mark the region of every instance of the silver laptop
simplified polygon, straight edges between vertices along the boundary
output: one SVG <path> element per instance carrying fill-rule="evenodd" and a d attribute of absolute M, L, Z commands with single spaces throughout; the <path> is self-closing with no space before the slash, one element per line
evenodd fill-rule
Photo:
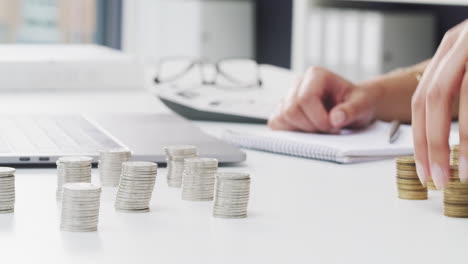
<path fill-rule="evenodd" d="M 236 147 L 225 143 L 203 133 L 200 129 L 184 119 L 175 115 L 169 114 L 115 114 L 111 115 L 82 116 L 78 115 L 7 115 L 0 116 L 0 164 L 54 164 L 59 157 L 71 155 L 84 155 L 93 157 L 96 163 L 98 159 L 99 151 L 108 149 L 124 147 L 131 150 L 133 159 L 166 163 L 163 146 L 179 144 L 188 144 L 197 146 L 200 156 L 217 158 L 220 163 L 237 163 L 245 160 L 246 155 Z"/>

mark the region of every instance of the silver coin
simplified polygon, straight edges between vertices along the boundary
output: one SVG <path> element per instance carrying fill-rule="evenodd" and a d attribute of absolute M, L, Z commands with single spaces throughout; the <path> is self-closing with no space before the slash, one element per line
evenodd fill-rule
<path fill-rule="evenodd" d="M 8 167 L 0 167 L 0 177 L 5 176 L 7 176 L 14 175 L 16 171 L 14 168 Z"/>
<path fill-rule="evenodd" d="M 114 206 L 117 208 L 122 208 L 139 209 L 148 207 L 150 203 L 149 200 L 144 201 L 140 200 L 132 200 L 134 201 L 121 199 L 116 199 Z"/>
<path fill-rule="evenodd" d="M 124 174 L 122 174 L 120 180 L 121 182 L 128 183 L 142 184 L 153 183 L 156 181 L 156 175 L 144 176 L 139 176 Z"/>
<path fill-rule="evenodd" d="M 227 215 L 225 216 L 232 215 L 242 215 L 247 214 L 247 210 L 245 209 L 234 209 L 230 210 L 226 209 L 214 208 L 213 213 L 219 214 L 222 215 Z"/>
<path fill-rule="evenodd" d="M 62 208 L 61 206 L 62 211 L 66 211 L 83 212 L 95 212 L 99 211 L 100 205 L 101 204 L 88 204 L 90 205 L 84 204 L 77 205 L 75 204 L 63 203 Z"/>
<path fill-rule="evenodd" d="M 151 194 L 153 192 L 153 188 L 138 189 L 136 188 L 126 188 L 120 187 L 118 191 L 118 193 L 136 194 Z"/>
<path fill-rule="evenodd" d="M 99 217 L 99 213 L 98 211 L 92 212 L 81 212 L 67 211 L 63 211 L 61 215 L 62 219 L 68 221 L 81 221 L 85 222 L 96 221 Z"/>
<path fill-rule="evenodd" d="M 84 228 L 68 227 L 61 227 L 62 232 L 63 231 L 70 232 L 93 232 L 97 231 L 97 227 L 89 228 Z"/>
<path fill-rule="evenodd" d="M 100 204 L 100 202 L 98 201 L 80 201 L 75 202 L 64 200 L 62 200 L 63 207 L 67 207 L 66 206 L 70 207 L 77 208 L 77 209 L 82 208 L 84 209 L 94 207 L 99 208 Z"/>
<path fill-rule="evenodd" d="M 97 231 L 97 229 L 98 223 L 79 224 L 75 224 L 73 225 L 65 223 L 64 223 L 60 225 L 60 229 L 63 231 L 83 232 L 88 232 Z"/>
<path fill-rule="evenodd" d="M 119 189 L 126 190 L 139 190 L 143 191 L 152 190 L 154 189 L 155 183 L 141 184 L 132 184 L 120 182 L 119 185 Z"/>
<path fill-rule="evenodd" d="M 238 190 L 220 189 L 216 189 L 216 193 L 221 196 L 228 196 L 226 197 L 235 196 L 240 196 L 240 197 L 244 196 L 248 196 L 250 192 L 247 190 Z"/>
<path fill-rule="evenodd" d="M 14 208 L 11 208 L 7 209 L 0 209 L 0 214 L 5 214 L 14 213 Z"/>
<path fill-rule="evenodd" d="M 246 215 L 247 214 L 247 210 L 236 210 L 238 211 L 230 210 L 222 210 L 214 209 L 213 212 L 214 214 L 228 216 Z"/>
<path fill-rule="evenodd" d="M 99 222 L 99 217 L 98 215 L 86 214 L 62 214 L 61 220 L 63 224 L 82 224 L 80 225 L 97 223 Z"/>
<path fill-rule="evenodd" d="M 220 218 L 233 219 L 237 219 L 246 218 L 247 216 L 247 214 L 234 215 L 230 215 L 216 214 L 216 213 L 212 215 L 215 217 Z"/>
<path fill-rule="evenodd" d="M 157 168 L 158 164 L 153 162 L 145 161 L 128 161 L 122 164 L 128 168 Z"/>
<path fill-rule="evenodd" d="M 116 207 L 116 211 L 120 212 L 131 213 L 145 213 L 150 211 L 150 209 L 149 208 L 137 209 L 117 209 Z"/>
<path fill-rule="evenodd" d="M 134 199 L 136 200 L 149 199 L 153 196 L 152 195 L 151 193 L 125 193 L 121 192 L 123 193 L 118 193 L 117 196 L 118 198 L 127 199 Z"/>
<path fill-rule="evenodd" d="M 81 156 L 68 156 L 64 157 L 60 157 L 58 160 L 58 162 L 63 163 L 88 163 L 92 162 L 93 159 L 91 157 Z"/>
<path fill-rule="evenodd" d="M 222 210 L 237 210 L 246 210 L 248 206 L 248 203 L 220 203 L 219 200 L 216 204 L 215 202 L 214 208 Z"/>
<path fill-rule="evenodd" d="M 247 211 L 237 212 L 231 212 L 217 211 L 213 211 L 214 216 L 215 215 L 227 217 L 236 217 L 245 216 L 247 215 Z"/>
<path fill-rule="evenodd" d="M 190 201 L 211 201 L 213 200 L 212 196 L 211 198 L 202 198 L 186 197 L 182 197 L 183 200 Z"/>
<path fill-rule="evenodd" d="M 71 192 L 75 191 L 78 192 L 91 192 L 95 191 L 99 192 L 101 191 L 101 187 L 97 185 L 89 183 L 84 183 L 81 182 L 77 183 L 68 183 L 63 185 L 63 187 L 64 191 Z"/>
<path fill-rule="evenodd" d="M 149 206 L 149 204 L 137 205 L 132 205 L 132 206 L 116 204 L 115 206 L 115 210 L 120 211 L 144 211 L 148 210 Z"/>
<path fill-rule="evenodd" d="M 75 228 L 78 229 L 85 229 L 97 227 L 98 223 L 97 221 L 94 221 L 90 222 L 65 222 L 61 224 L 61 227 Z"/>

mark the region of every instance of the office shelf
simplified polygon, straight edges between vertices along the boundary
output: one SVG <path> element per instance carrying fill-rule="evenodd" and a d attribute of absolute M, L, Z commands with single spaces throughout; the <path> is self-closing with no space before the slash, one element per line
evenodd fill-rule
<path fill-rule="evenodd" d="M 367 2 L 385 3 L 389 3 L 418 4 L 422 4 L 441 5 L 468 5 L 468 0 L 442 0 L 444 1 L 438 0 L 372 0 L 370 1 L 364 1 Z M 355 2 L 358 0 L 345 0 L 351 2 Z"/>
<path fill-rule="evenodd" d="M 455 9 L 459 7 L 468 8 L 468 0 L 371 0 L 367 1 L 363 0 L 335 0 L 331 1 L 327 0 L 293 0 L 292 40 L 291 51 L 291 68 L 296 71 L 302 72 L 306 68 L 305 53 L 306 48 L 305 45 L 305 41 L 307 29 L 306 27 L 308 14 L 309 10 L 315 6 L 325 6 L 331 4 L 336 7 L 340 7 L 342 5 L 347 7 L 360 6 L 364 3 L 379 4 L 383 4 L 416 5 L 414 4 L 441 6 L 449 6 Z"/>

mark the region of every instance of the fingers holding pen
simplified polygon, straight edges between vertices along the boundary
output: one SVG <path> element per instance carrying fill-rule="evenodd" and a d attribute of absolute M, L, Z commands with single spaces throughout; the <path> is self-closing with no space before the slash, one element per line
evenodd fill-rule
<path fill-rule="evenodd" d="M 355 85 L 336 74 L 320 67 L 311 67 L 306 73 L 304 77 L 288 94 L 288 95 L 276 112 L 270 118 L 268 123 L 271 128 L 275 130 L 295 130 L 309 132 L 338 133 L 343 127 L 363 127 L 370 123 L 374 117 L 374 113 L 373 109 L 376 103 L 376 97 L 375 92 Z"/>

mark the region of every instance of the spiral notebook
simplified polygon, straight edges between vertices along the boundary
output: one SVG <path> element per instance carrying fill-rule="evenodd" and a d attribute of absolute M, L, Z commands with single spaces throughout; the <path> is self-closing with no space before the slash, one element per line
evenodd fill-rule
<path fill-rule="evenodd" d="M 355 130 L 344 129 L 339 135 L 321 134 L 281 131 L 272 131 L 265 127 L 260 127 L 256 131 L 228 130 L 223 133 L 221 138 L 229 143 L 237 145 L 241 147 L 271 152 L 301 157 L 334 162 L 339 163 L 351 163 L 383 159 L 404 155 L 409 155 L 413 153 L 412 133 L 410 125 L 401 125 L 400 130 L 400 135 L 397 141 L 392 144 L 388 143 L 390 123 L 378 121 L 368 127 L 363 129 Z M 450 144 L 458 144 L 458 133 L 453 132 L 450 137 Z"/>

